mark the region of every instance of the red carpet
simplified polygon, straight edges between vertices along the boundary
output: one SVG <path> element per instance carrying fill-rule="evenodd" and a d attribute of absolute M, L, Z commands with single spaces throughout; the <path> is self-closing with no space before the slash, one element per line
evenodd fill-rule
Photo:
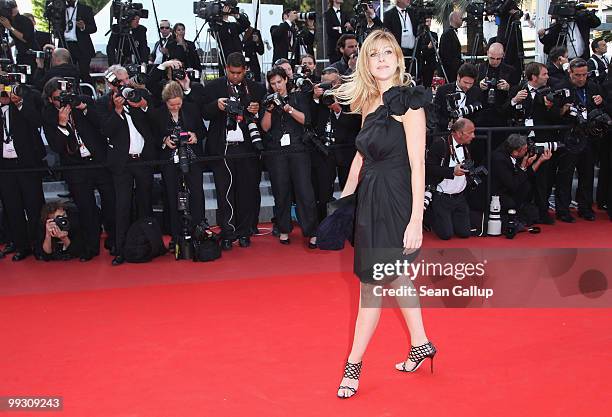
<path fill-rule="evenodd" d="M 358 396 L 347 401 L 334 398 L 352 336 L 352 326 L 357 307 L 358 283 L 352 275 L 352 249 L 336 252 L 309 251 L 295 232 L 290 247 L 281 246 L 269 236 L 254 238 L 252 249 L 235 248 L 220 260 L 209 264 L 173 261 L 170 255 L 149 264 L 111 267 L 108 255 L 85 264 L 42 263 L 29 259 L 16 265 L 7 259 L 0 261 L 0 352 L 1 364 L 0 395 L 58 395 L 64 397 L 64 411 L 45 415 L 90 417 L 223 416 L 539 416 L 610 416 L 611 364 L 610 360 L 612 309 L 424 309 L 427 332 L 438 348 L 433 376 L 426 365 L 413 375 L 396 372 L 393 365 L 407 357 L 408 336 L 398 311 L 386 309 L 366 357 Z M 513 241 L 494 238 L 447 242 L 444 246 L 557 247 L 610 247 L 612 224 L 601 219 L 597 222 L 545 227 L 539 236 L 521 234 Z M 442 243 L 427 236 L 425 246 L 440 247 Z M 39 413 L 11 412 L 15 416 L 31 416 Z"/>

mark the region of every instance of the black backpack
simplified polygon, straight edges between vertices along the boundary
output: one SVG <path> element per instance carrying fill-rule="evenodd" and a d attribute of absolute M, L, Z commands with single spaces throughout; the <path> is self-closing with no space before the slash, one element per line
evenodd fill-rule
<path fill-rule="evenodd" d="M 142 263 L 151 261 L 155 257 L 160 256 L 166 253 L 166 249 L 163 242 L 161 229 L 155 218 L 144 218 L 138 220 L 129 227 L 127 234 L 123 254 L 126 261 L 133 263 Z"/>

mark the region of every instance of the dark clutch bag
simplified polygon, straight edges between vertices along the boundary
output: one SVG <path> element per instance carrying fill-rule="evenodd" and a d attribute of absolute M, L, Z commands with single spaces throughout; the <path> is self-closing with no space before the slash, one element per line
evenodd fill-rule
<path fill-rule="evenodd" d="M 320 250 L 340 250 L 344 248 L 345 241 L 348 240 L 353 244 L 355 214 L 356 208 L 356 193 L 328 203 L 327 208 L 327 216 L 320 224 L 317 231 L 317 245 Z"/>

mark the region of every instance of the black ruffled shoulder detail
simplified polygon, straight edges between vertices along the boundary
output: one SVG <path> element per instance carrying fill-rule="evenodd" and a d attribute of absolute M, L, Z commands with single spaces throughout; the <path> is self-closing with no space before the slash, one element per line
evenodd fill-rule
<path fill-rule="evenodd" d="M 412 87 L 408 86 L 397 86 L 391 88 L 383 94 L 383 103 L 387 108 L 390 114 L 401 116 L 405 114 L 410 109 L 416 110 L 416 109 L 428 107 L 432 102 L 433 98 L 431 90 L 421 86 Z"/>

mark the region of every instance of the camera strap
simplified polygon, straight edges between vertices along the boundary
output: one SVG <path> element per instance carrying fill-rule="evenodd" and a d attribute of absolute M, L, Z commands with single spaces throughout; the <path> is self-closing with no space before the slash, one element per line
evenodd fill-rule
<path fill-rule="evenodd" d="M 7 129 L 7 124 L 6 120 L 7 114 L 10 110 L 10 106 L 6 111 L 2 111 L 2 116 L 1 114 L 2 120 L 2 124 L 4 132 L 4 144 L 8 144 L 12 142 L 12 137 L 10 132 L 8 128 Z"/>
<path fill-rule="evenodd" d="M 68 17 L 68 8 L 66 8 L 66 20 L 67 18 L 66 27 L 66 33 L 71 32 L 74 27 L 74 20 L 73 22 L 77 9 L 77 5 L 75 4 L 73 8 L 72 14 Z"/>

